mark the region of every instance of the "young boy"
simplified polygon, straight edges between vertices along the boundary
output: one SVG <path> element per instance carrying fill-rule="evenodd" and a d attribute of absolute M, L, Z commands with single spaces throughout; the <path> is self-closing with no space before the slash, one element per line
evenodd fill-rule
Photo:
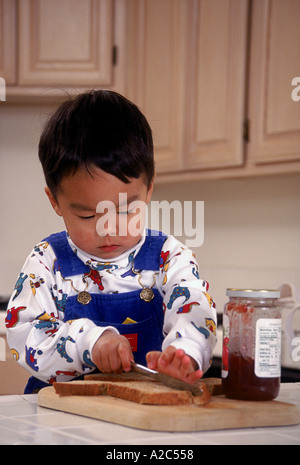
<path fill-rule="evenodd" d="M 91 91 L 63 103 L 49 120 L 42 134 L 39 145 L 39 157 L 43 168 L 47 186 L 45 191 L 54 210 L 64 221 L 67 231 L 53 234 L 34 247 L 23 267 L 8 306 L 6 322 L 8 343 L 18 362 L 32 374 L 24 393 L 32 393 L 54 382 L 70 380 L 96 370 L 118 373 L 130 370 L 132 360 L 173 376 L 192 384 L 209 368 L 216 339 L 216 315 L 213 302 L 207 292 L 209 284 L 199 278 L 198 267 L 193 253 L 173 237 L 144 229 L 142 217 L 136 207 L 150 203 L 154 180 L 153 144 L 151 130 L 145 118 L 136 106 L 120 95 L 109 91 Z"/>

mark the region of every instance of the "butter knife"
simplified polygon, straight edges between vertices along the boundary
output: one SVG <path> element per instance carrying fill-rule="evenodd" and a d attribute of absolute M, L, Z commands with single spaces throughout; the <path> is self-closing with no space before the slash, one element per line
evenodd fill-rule
<path fill-rule="evenodd" d="M 173 377 L 156 371 L 148 368 L 142 365 L 136 363 L 132 361 L 131 364 L 132 371 L 141 374 L 145 375 L 154 380 L 160 382 L 166 386 L 175 389 L 185 391 L 189 391 L 195 396 L 202 396 L 204 393 L 201 387 L 189 384 L 185 382 Z"/>

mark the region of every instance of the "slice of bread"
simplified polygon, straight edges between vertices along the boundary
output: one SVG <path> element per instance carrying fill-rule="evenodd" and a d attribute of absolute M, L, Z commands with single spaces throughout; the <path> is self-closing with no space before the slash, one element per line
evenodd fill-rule
<path fill-rule="evenodd" d="M 111 396 L 143 404 L 158 405 L 186 405 L 192 403 L 192 393 L 189 391 L 181 391 L 172 389 L 157 383 L 136 381 L 129 383 L 117 382 L 107 383 L 107 394 Z"/>
<path fill-rule="evenodd" d="M 83 396 L 90 396 L 107 395 L 107 388 L 105 383 L 100 383 L 96 381 L 78 381 L 74 381 L 66 382 L 55 382 L 53 385 L 57 394 L 64 396 L 80 395 Z"/>
<path fill-rule="evenodd" d="M 192 403 L 192 394 L 188 391 L 178 391 L 164 386 L 158 383 L 135 381 L 120 382 L 112 381 L 74 381 L 70 382 L 54 383 L 54 387 L 57 394 L 64 396 L 77 395 L 89 396 L 106 395 L 143 404 L 160 405 L 184 405 Z"/>
<path fill-rule="evenodd" d="M 139 374 L 133 374 L 129 381 L 129 375 L 124 383 L 123 375 L 116 375 L 112 381 L 112 375 L 108 375 L 110 379 L 102 379 L 108 376 L 100 374 L 95 381 L 90 379 L 82 381 L 77 381 L 54 383 L 55 392 L 62 396 L 68 396 L 77 395 L 88 396 L 107 395 L 138 403 L 152 405 L 188 405 L 193 403 L 197 405 L 204 405 L 210 400 L 211 396 L 209 391 L 205 383 L 201 384 L 203 395 L 194 397 L 190 391 L 182 391 L 173 389 L 151 380 L 149 381 L 142 376 L 142 380 Z"/>

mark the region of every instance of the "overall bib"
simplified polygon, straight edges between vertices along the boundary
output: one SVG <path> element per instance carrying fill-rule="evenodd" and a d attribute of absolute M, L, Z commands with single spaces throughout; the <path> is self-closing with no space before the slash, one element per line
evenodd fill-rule
<path fill-rule="evenodd" d="M 161 350 L 163 339 L 163 326 L 164 316 L 162 303 L 163 299 L 157 289 L 152 289 L 154 297 L 149 303 L 141 298 L 142 287 L 134 291 L 113 294 L 91 293 L 91 300 L 86 306 L 77 301 L 77 295 L 68 297 L 64 311 L 64 322 L 75 319 L 88 318 L 98 326 L 113 326 L 123 335 L 127 337 L 130 343 L 134 358 L 137 363 L 146 365 L 146 354 L 150 351 Z M 51 235 L 45 240 L 53 247 L 62 276 L 67 279 L 73 276 L 90 272 L 90 267 L 82 262 L 72 250 L 67 240 L 66 231 Z M 147 235 L 144 243 L 139 252 L 132 262 L 135 272 L 141 272 L 145 270 L 150 270 L 154 273 L 159 271 L 161 250 L 167 236 L 162 233 L 147 231 Z M 32 376 L 28 381 L 24 393 L 29 394 L 49 385 Z M 137 323 L 123 324 L 127 317 Z"/>

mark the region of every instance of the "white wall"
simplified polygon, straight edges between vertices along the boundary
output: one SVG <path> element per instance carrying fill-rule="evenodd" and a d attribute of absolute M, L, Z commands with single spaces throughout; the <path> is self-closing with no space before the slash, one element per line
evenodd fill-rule
<path fill-rule="evenodd" d="M 216 301 L 220 312 L 226 299 L 225 294 L 226 287 L 253 287 L 276 288 L 283 282 L 291 282 L 300 289 L 300 174 L 294 174 L 241 180 L 229 180 L 157 185 L 153 196 L 153 200 L 201 200 L 205 202 L 205 237 L 203 246 L 195 250 L 200 266 L 201 276 L 210 282 L 212 294 Z M 46 119 L 53 111 L 52 107 L 30 106 L 16 106 L 0 102 L 0 216 L 1 220 L 0 235 L 0 295 L 7 295 L 11 293 L 22 264 L 34 244 L 50 233 L 61 230 L 63 226 L 62 220 L 53 212 L 43 191 L 44 181 L 37 155 L 37 147 L 40 132 Z"/>
<path fill-rule="evenodd" d="M 64 227 L 61 219 L 55 215 L 44 193 L 44 179 L 37 153 L 38 139 L 44 123 L 52 112 L 52 108 L 18 106 L 10 105 L 0 102 L 0 216 L 1 220 L 0 235 L 0 295 L 6 295 L 11 293 L 23 263 L 34 245 L 51 232 L 60 230 Z"/>
<path fill-rule="evenodd" d="M 225 293 L 227 287 L 258 288 L 276 288 L 284 282 L 289 282 L 300 288 L 300 174 L 247 179 L 243 180 L 225 180 L 185 183 L 178 185 L 157 186 L 153 198 L 170 200 L 179 198 L 183 200 L 203 200 L 205 207 L 204 244 L 195 250 L 200 267 L 200 275 L 210 283 L 210 290 L 221 312 L 226 299 Z"/>

